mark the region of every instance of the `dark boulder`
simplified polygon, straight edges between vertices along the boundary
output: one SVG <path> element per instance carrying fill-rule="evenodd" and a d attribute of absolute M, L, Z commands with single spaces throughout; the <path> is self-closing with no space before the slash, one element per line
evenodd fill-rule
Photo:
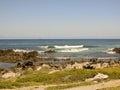
<path fill-rule="evenodd" d="M 114 48 L 113 51 L 119 54 L 120 54 L 120 48 Z"/>
<path fill-rule="evenodd" d="M 23 65 L 26 66 L 33 66 L 34 65 L 32 61 L 26 61 L 28 62 L 24 62 Z"/>
<path fill-rule="evenodd" d="M 54 50 L 48 50 L 43 53 L 56 53 L 56 51 Z"/>
<path fill-rule="evenodd" d="M 95 67 L 93 65 L 87 64 L 82 66 L 84 67 L 82 68 L 87 69 L 95 69 Z"/>

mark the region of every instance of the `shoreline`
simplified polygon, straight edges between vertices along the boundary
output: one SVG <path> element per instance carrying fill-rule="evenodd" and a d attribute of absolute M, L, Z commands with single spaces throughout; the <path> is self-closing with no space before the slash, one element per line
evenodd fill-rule
<path fill-rule="evenodd" d="M 22 87 L 26 86 L 37 85 L 49 85 L 59 83 L 57 84 L 66 83 L 73 83 L 73 87 L 74 86 L 74 82 L 78 82 L 78 80 L 82 81 L 86 84 L 92 81 L 93 83 L 96 82 L 98 83 L 107 79 L 107 78 L 114 79 L 118 79 L 120 75 L 120 58 L 116 57 L 99 57 L 85 56 L 81 58 L 71 57 L 40 57 L 36 51 L 26 52 L 14 52 L 13 50 L 7 49 L 6 50 L 2 50 L 0 51 L 1 55 L 0 57 L 9 58 L 11 59 L 7 61 L 11 61 L 10 60 L 16 61 L 15 65 L 9 70 L 8 70 L 1 68 L 0 69 L 0 88 L 10 88 L 14 87 L 16 88 L 20 86 Z M 32 81 L 29 83 L 25 83 L 29 81 Z M 10 79 L 10 82 L 6 82 L 9 81 Z M 24 83 L 25 85 L 21 84 Z M 115 77 L 114 75 L 115 72 Z M 19 57 L 19 61 L 18 59 Z M 8 87 L 7 85 L 8 83 Z M 72 84 L 71 85 L 72 87 Z"/>

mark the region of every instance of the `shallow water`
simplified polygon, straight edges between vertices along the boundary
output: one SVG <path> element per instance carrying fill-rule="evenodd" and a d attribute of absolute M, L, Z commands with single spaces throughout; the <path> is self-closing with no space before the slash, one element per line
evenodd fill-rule
<path fill-rule="evenodd" d="M 11 68 L 11 67 L 16 65 L 16 63 L 8 63 L 0 62 L 0 68 L 4 69 L 3 68 L 5 69 L 8 70 L 12 69 Z"/>

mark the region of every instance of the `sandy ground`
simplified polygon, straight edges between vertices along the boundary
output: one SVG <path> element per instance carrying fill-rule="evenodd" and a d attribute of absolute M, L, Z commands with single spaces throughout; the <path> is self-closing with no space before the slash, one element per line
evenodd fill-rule
<path fill-rule="evenodd" d="M 114 80 L 106 82 L 103 82 L 98 84 L 85 86 L 80 86 L 67 89 L 63 89 L 66 90 L 95 90 L 109 87 L 113 87 L 120 86 L 120 79 L 118 80 Z M 56 86 L 54 85 L 48 85 L 46 86 L 34 86 L 26 87 L 11 89 L 0 89 L 1 90 L 45 90 L 46 87 L 51 86 Z"/>
<path fill-rule="evenodd" d="M 113 87 L 120 86 L 120 80 L 112 80 L 112 81 L 100 83 L 98 84 L 85 86 L 81 86 L 68 89 L 64 89 L 67 90 L 95 90 L 109 87 Z"/>

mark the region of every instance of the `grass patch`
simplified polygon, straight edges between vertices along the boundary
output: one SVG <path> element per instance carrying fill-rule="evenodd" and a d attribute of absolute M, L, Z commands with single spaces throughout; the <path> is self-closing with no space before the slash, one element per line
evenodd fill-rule
<path fill-rule="evenodd" d="M 34 82 L 30 82 L 22 83 L 18 82 L 6 81 L 2 81 L 4 82 L 0 82 L 0 89 L 1 89 L 5 88 L 3 89 L 10 88 L 11 89 L 17 87 L 29 86 L 40 85 L 42 84 Z"/>
<path fill-rule="evenodd" d="M 58 84 L 65 83 L 74 82 L 83 81 L 87 78 L 95 77 L 94 76 L 98 73 L 94 70 L 79 69 L 77 70 L 64 71 L 53 73 L 54 74 L 49 74 L 38 72 L 31 75 L 27 75 L 23 77 L 17 79 L 16 81 L 19 82 L 41 82 L 45 84 L 53 84 L 60 83 Z"/>
<path fill-rule="evenodd" d="M 93 77 L 97 74 L 100 73 L 107 74 L 109 77 L 109 79 L 120 79 L 120 67 L 109 67 L 111 68 L 98 69 L 94 69 L 90 70 L 86 69 L 79 69 L 66 71 L 62 71 L 51 74 L 48 74 L 44 72 L 38 71 L 30 71 L 32 70 L 25 71 L 23 76 L 19 77 L 14 80 L 8 81 L 10 80 L 2 81 L 0 83 L 0 88 L 8 88 L 17 87 L 26 86 L 30 86 L 38 84 L 38 85 L 41 84 L 39 85 L 44 84 L 42 85 L 48 84 L 46 85 L 51 84 L 64 84 L 68 83 L 81 82 L 88 78 L 92 78 Z M 69 86 L 64 86 L 67 87 L 71 87 Z M 73 86 L 75 86 L 74 84 Z"/>

